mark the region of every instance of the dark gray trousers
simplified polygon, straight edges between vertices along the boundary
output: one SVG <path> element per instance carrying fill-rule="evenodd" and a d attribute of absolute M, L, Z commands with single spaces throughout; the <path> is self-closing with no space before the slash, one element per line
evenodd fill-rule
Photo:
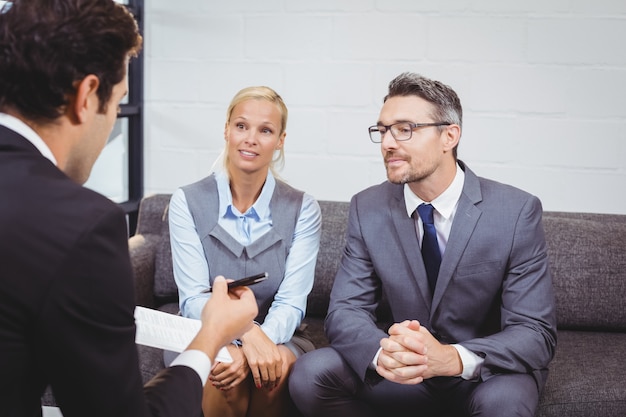
<path fill-rule="evenodd" d="M 497 417 L 518 416 L 533 417 L 539 401 L 539 393 L 534 378 L 527 374 L 503 374 L 495 376 L 483 382 L 472 382 L 457 378 L 433 378 L 416 385 L 402 385 L 382 379 L 372 378 L 375 382 L 365 383 L 358 377 L 338 352 L 331 348 L 323 348 L 305 354 L 297 360 L 289 377 L 289 388 L 292 399 L 302 414 L 307 417 L 337 417 L 418 416 L 490 416 Z"/>

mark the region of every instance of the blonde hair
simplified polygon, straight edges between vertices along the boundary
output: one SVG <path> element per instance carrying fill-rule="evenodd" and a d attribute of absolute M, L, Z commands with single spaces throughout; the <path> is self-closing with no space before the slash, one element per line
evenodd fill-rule
<path fill-rule="evenodd" d="M 281 123 L 279 137 L 285 132 L 287 124 L 288 114 L 288 110 L 281 96 L 272 89 L 265 86 L 251 86 L 241 90 L 234 96 L 229 105 L 226 114 L 226 124 L 229 124 L 234 108 L 241 103 L 250 100 L 265 100 L 275 104 L 279 109 L 281 116 Z M 279 177 L 277 173 L 284 165 L 284 148 L 280 148 L 276 153 L 270 165 L 270 169 L 274 177 Z M 228 153 L 224 150 L 221 156 L 226 173 L 228 171 Z"/>

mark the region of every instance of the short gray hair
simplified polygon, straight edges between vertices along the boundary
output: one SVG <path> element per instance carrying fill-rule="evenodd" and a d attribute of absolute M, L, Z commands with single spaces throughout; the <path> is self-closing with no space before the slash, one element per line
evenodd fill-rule
<path fill-rule="evenodd" d="M 462 108 L 460 100 L 454 90 L 450 87 L 440 82 L 425 77 L 419 74 L 408 72 L 404 72 L 396 77 L 389 83 L 388 94 L 385 96 L 384 101 L 391 97 L 398 96 L 406 96 L 415 95 L 433 104 L 435 109 L 433 114 L 431 115 L 436 122 L 445 122 L 458 125 L 462 128 Z"/>

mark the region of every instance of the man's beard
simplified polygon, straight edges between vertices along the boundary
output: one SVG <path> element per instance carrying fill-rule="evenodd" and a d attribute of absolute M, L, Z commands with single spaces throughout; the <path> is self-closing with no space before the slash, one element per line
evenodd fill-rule
<path fill-rule="evenodd" d="M 415 181 L 413 177 L 411 172 L 409 172 L 397 179 L 390 176 L 388 170 L 387 175 L 388 181 L 394 184 L 404 184 Z"/>
<path fill-rule="evenodd" d="M 433 173 L 434 169 L 428 170 L 424 169 L 417 171 L 411 164 L 412 159 L 404 159 L 408 166 L 404 173 L 399 176 L 392 177 L 385 157 L 385 165 L 387 176 L 388 181 L 394 184 L 398 184 L 402 185 L 408 183 L 419 182 L 425 179 Z"/>

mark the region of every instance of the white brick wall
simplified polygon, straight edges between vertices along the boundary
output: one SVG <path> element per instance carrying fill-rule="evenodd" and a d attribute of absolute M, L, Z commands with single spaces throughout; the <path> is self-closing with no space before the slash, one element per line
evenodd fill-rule
<path fill-rule="evenodd" d="M 376 121 L 388 82 L 402 71 L 415 71 L 449 84 L 458 92 L 464 107 L 464 129 L 458 155 L 478 174 L 514 185 L 540 196 L 547 210 L 626 213 L 626 46 L 626 3 L 622 0 L 444 0 L 437 2 L 422 0 L 241 0 L 232 2 L 150 0 L 146 2 L 146 193 L 167 192 L 205 176 L 222 148 L 226 106 L 237 90 L 250 85 L 268 85 L 282 94 L 290 111 L 286 149 L 287 162 L 282 175 L 289 183 L 321 199 L 346 201 L 358 191 L 385 179 L 378 146 L 370 143 L 365 129 Z"/>

